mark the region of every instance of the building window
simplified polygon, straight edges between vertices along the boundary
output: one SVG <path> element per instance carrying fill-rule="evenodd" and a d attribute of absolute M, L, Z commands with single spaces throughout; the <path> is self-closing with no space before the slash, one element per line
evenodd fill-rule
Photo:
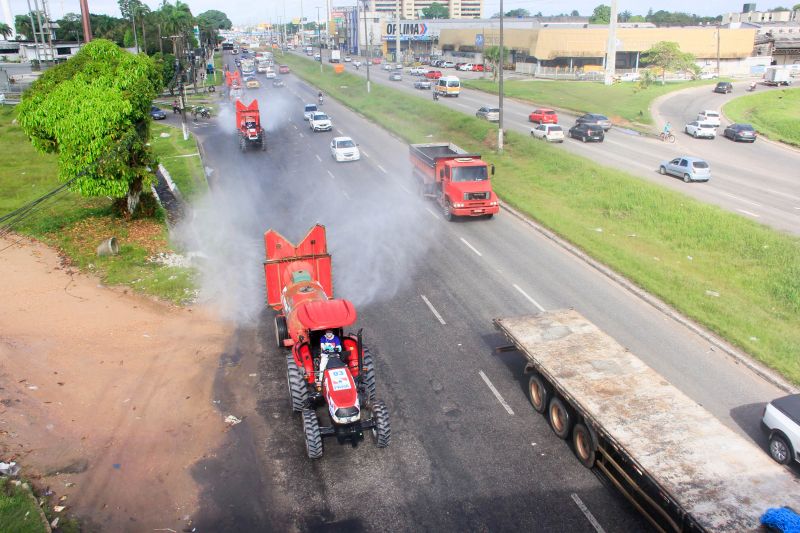
<path fill-rule="evenodd" d="M 58 55 L 70 55 L 71 53 L 71 48 L 69 47 L 58 47 L 57 46 L 56 51 Z"/>

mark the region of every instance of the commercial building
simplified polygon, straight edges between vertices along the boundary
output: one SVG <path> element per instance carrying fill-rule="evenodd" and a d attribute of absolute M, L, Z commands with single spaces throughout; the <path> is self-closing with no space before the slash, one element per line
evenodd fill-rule
<path fill-rule="evenodd" d="M 722 24 L 741 23 L 759 23 L 782 22 L 800 22 L 800 10 L 770 11 L 765 12 L 754 10 L 755 4 L 745 4 L 742 13 L 727 13 L 722 16 Z M 752 11 L 748 8 L 752 6 Z"/>
<path fill-rule="evenodd" d="M 448 9 L 449 18 L 454 19 L 467 19 L 480 18 L 482 14 L 483 4 L 483 0 L 369 0 L 369 11 L 375 12 L 381 15 L 385 15 L 389 18 L 395 18 L 399 2 L 400 18 L 406 20 L 423 19 L 422 11 L 437 1 Z"/>

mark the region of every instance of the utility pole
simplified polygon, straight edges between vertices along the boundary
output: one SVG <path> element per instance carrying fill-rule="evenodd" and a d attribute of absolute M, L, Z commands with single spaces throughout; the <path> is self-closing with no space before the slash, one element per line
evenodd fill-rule
<path fill-rule="evenodd" d="M 90 18 L 90 13 L 88 5 L 88 0 L 80 0 L 81 13 L 83 30 L 84 39 L 84 43 L 88 43 L 93 39 L 92 34 Z"/>
<path fill-rule="evenodd" d="M 180 104 L 181 114 L 183 139 L 186 141 L 189 137 L 188 126 L 186 120 L 186 112 L 185 89 L 183 81 L 183 70 L 177 50 L 177 41 L 183 37 L 180 35 L 173 35 L 167 38 L 172 39 L 173 47 L 173 54 L 175 58 L 175 65 L 174 65 L 179 87 Z"/>
<path fill-rule="evenodd" d="M 498 90 L 499 94 L 498 147 L 498 152 L 502 152 L 504 147 L 504 137 L 503 120 L 504 116 L 503 105 L 503 94 L 504 90 L 503 83 L 504 51 L 504 37 L 503 28 L 504 21 L 503 0 L 500 0 L 499 37 L 499 60 L 498 64 L 499 72 L 499 86 Z"/>
<path fill-rule="evenodd" d="M 31 29 L 35 46 L 35 52 L 37 64 L 37 68 L 41 68 L 41 61 L 39 53 L 39 47 L 37 35 L 36 26 L 33 16 L 33 11 L 31 7 L 30 0 L 27 0 L 28 12 L 31 24 Z"/>
<path fill-rule="evenodd" d="M 317 32 L 320 60 L 319 58 L 320 66 L 320 73 L 324 72 L 323 71 L 322 61 L 323 63 L 322 53 L 321 28 L 320 21 L 320 11 L 321 7 L 316 7 L 317 11 Z"/>
<path fill-rule="evenodd" d="M 398 64 L 401 60 L 400 55 L 400 48 L 401 44 L 400 39 L 400 30 L 401 4 L 401 0 L 396 0 L 396 26 L 395 30 L 396 34 L 396 42 L 395 59 Z"/>
<path fill-rule="evenodd" d="M 720 53 L 721 25 L 721 21 L 717 22 L 716 56 L 716 72 L 718 79 L 720 74 Z"/>
<path fill-rule="evenodd" d="M 604 84 L 608 86 L 612 85 L 615 74 L 616 58 L 616 48 L 617 10 L 617 0 L 611 0 L 609 30 L 607 49 L 606 64 L 604 80 Z"/>
<path fill-rule="evenodd" d="M 369 94 L 371 90 L 370 73 L 370 65 L 371 61 L 370 54 L 370 49 L 368 45 L 367 16 L 367 9 L 369 0 L 364 0 L 363 4 L 364 8 L 362 15 L 364 20 L 364 34 L 363 38 L 365 47 L 367 52 L 363 55 L 366 59 L 367 85 L 367 93 Z M 371 45 L 371 42 L 368 44 Z"/>

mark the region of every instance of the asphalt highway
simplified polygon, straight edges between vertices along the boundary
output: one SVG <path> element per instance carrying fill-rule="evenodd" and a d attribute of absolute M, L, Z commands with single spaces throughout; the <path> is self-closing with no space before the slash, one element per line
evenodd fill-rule
<path fill-rule="evenodd" d="M 696 139 L 683 133 L 684 124 L 695 119 L 698 112 L 705 109 L 720 110 L 723 103 L 745 93 L 747 82 L 734 83 L 734 92 L 728 95 L 712 93 L 713 85 L 679 92 L 665 99 L 661 105 L 656 126 L 659 130 L 667 119 L 671 122 L 677 139 L 675 144 L 667 144 L 652 136 L 644 136 L 634 131 L 616 127 L 607 132 L 604 143 L 585 143 L 567 138 L 560 146 L 570 152 L 587 157 L 603 165 L 619 169 L 708 203 L 716 205 L 761 224 L 794 234 L 800 234 L 800 188 L 797 168 L 800 163 L 800 152 L 760 139 L 753 143 L 736 143 L 722 136 L 722 129 L 731 122 L 724 119 L 716 140 Z M 679 156 L 692 156 L 706 159 L 712 167 L 712 180 L 706 183 L 683 183 L 680 179 L 658 174 L 660 163 Z M 535 124 L 528 121 L 528 116 L 536 106 L 507 97 L 504 101 L 504 128 L 528 135 Z M 459 98 L 439 98 L 440 104 L 471 115 L 484 105 L 497 106 L 497 97 L 480 91 L 463 88 Z M 371 66 L 371 82 L 393 87 L 423 98 L 432 98 L 428 91 L 413 88 L 413 82 L 422 78 L 403 72 L 403 81 L 389 81 L 388 72 L 377 66 Z M 444 75 L 456 75 L 462 78 L 478 78 L 480 73 L 462 72 L 449 68 L 440 69 Z M 559 122 L 566 130 L 574 124 L 577 115 L 559 112 Z M 348 72 L 366 76 L 366 68 L 355 69 L 350 62 L 346 67 Z M 771 90 L 760 84 L 758 91 Z M 606 110 L 598 109 L 592 112 L 606 114 Z"/>
<path fill-rule="evenodd" d="M 223 358 L 214 387 L 218 409 L 244 420 L 229 429 L 225 445 L 197 465 L 192 473 L 202 482 L 201 514 L 194 518 L 199 531 L 313 530 L 382 531 L 647 531 L 647 524 L 601 474 L 585 469 L 527 401 L 523 359 L 516 353 L 493 354 L 493 349 L 508 343 L 491 325 L 494 317 L 536 313 L 543 309 L 576 308 L 733 429 L 765 447 L 758 425 L 762 405 L 782 392 L 711 348 L 708 344 L 505 211 L 490 220 L 444 221 L 435 205 L 414 195 L 407 145 L 329 98 L 322 108 L 333 118 L 334 132 L 311 133 L 302 116 L 303 103 L 315 103 L 317 91 L 288 74 L 285 88 L 276 88 L 259 76 L 265 88 L 246 92 L 244 102 L 258 96 L 268 133 L 268 151 L 238 151 L 231 105 L 221 99 L 219 116 L 192 125 L 202 144 L 212 186 L 212 195 L 199 204 L 184 234 L 194 235 L 193 246 L 205 256 L 204 295 L 218 298 L 221 308 L 240 324 Z M 327 225 L 336 296 L 353 300 L 359 312 L 358 323 L 375 358 L 379 397 L 387 403 L 392 421 L 392 446 L 380 450 L 367 438 L 357 448 L 326 439 L 322 460 L 307 460 L 299 417 L 290 411 L 285 378 L 285 352 L 275 346 L 272 312 L 264 309 L 263 232 L 272 227 L 296 243 L 316 221 Z M 327 150 L 332 136 L 352 136 L 363 152 L 360 162 L 335 163 Z"/>

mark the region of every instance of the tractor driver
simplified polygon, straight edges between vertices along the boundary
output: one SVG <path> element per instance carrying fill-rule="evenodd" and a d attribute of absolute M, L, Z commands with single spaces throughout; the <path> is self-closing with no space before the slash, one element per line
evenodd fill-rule
<path fill-rule="evenodd" d="M 338 336 L 331 330 L 326 330 L 320 341 L 321 357 L 319 368 L 319 378 L 317 381 L 318 388 L 319 386 L 323 375 L 328 365 L 329 359 L 332 355 L 338 358 L 341 354 L 341 342 Z"/>

